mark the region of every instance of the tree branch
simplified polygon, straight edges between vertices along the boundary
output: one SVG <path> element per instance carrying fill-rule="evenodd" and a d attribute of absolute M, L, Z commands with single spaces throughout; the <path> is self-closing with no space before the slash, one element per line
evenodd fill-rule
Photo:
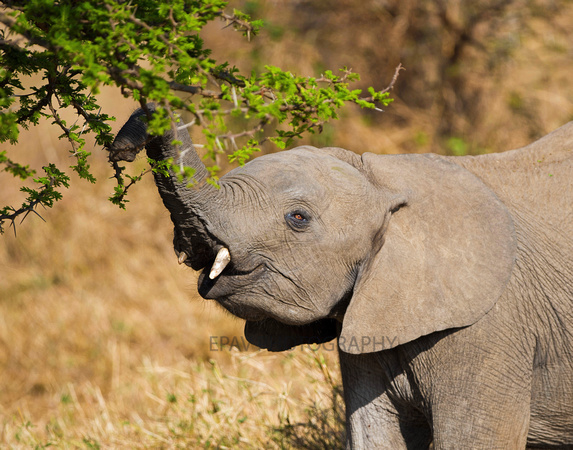
<path fill-rule="evenodd" d="M 16 232 L 15 227 L 15 221 L 17 217 L 23 214 L 27 214 L 22 218 L 22 222 L 30 212 L 34 213 L 44 221 L 46 221 L 43 218 L 35 209 L 38 205 L 43 203 L 47 196 L 46 194 L 54 185 L 54 178 L 50 176 L 50 181 L 49 185 L 45 185 L 39 193 L 36 199 L 32 200 L 28 206 L 24 206 L 17 210 L 11 208 L 14 212 L 11 214 L 0 214 L 0 234 L 4 232 L 3 225 L 4 221 L 10 221 L 10 226 L 14 228 L 14 232 Z"/>
<path fill-rule="evenodd" d="M 31 33 L 19 30 L 17 33 L 24 37 L 29 43 L 42 47 L 49 50 L 54 48 L 53 47 L 50 42 L 32 34 Z M 12 17 L 0 11 L 0 23 L 4 24 L 7 28 L 12 30 L 16 28 L 16 20 Z"/>

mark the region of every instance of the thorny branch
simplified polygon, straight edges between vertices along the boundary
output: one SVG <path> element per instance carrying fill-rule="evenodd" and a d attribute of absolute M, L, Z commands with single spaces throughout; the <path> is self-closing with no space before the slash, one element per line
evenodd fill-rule
<path fill-rule="evenodd" d="M 399 63 L 395 70 L 394 74 L 388 86 L 381 91 L 380 92 L 381 94 L 386 93 L 393 89 L 394 85 L 398 78 L 400 70 L 405 70 L 405 69 L 401 63 Z"/>
<path fill-rule="evenodd" d="M 121 193 L 117 193 L 115 197 L 116 201 L 118 205 L 123 208 L 126 201 L 125 198 L 131 186 L 132 186 L 143 177 L 143 176 L 152 171 L 152 167 L 143 171 L 140 175 L 132 177 L 130 175 L 130 182 L 126 185 L 123 178 L 123 172 L 125 168 L 124 166 L 119 166 L 118 161 L 113 161 L 111 165 L 114 170 L 114 174 L 112 178 L 116 178 L 117 182 L 117 186 L 122 190 Z"/>
<path fill-rule="evenodd" d="M 270 114 L 261 119 L 256 126 L 249 130 L 245 130 L 238 133 L 229 133 L 216 136 L 220 140 L 229 140 L 236 149 L 235 139 L 246 136 L 253 136 L 264 128 L 272 119 Z M 303 104 L 294 104 L 292 105 L 282 105 L 279 111 L 286 112 L 303 113 L 306 115 L 318 112 L 318 107 L 314 106 L 310 106 Z M 380 95 L 386 93 L 393 89 L 401 70 L 405 70 L 400 62 L 396 68 L 389 84 L 384 89 L 380 91 Z M 315 128 L 321 130 L 327 120 L 321 120 L 308 123 L 308 130 Z M 325 77 L 316 78 L 316 82 L 323 82 L 331 84 L 336 83 L 332 80 Z M 338 80 L 337 83 L 345 83 L 352 71 L 347 71 L 347 73 Z M 359 100 L 370 102 L 374 100 L 373 96 L 360 98 Z M 230 114 L 236 109 L 221 110 L 221 114 Z M 266 137 L 259 141 L 260 145 L 265 142 L 270 138 Z M 241 111 L 249 111 L 248 106 Z M 326 103 L 331 103 L 333 100 L 326 100 Z M 200 110 L 196 113 L 200 116 Z M 268 97 L 273 98 L 270 94 Z M 381 111 L 378 107 L 376 110 Z"/>
<path fill-rule="evenodd" d="M 254 32 L 254 28 L 252 24 L 246 21 L 239 18 L 235 15 L 229 15 L 222 12 L 220 15 L 223 20 L 227 23 L 226 27 L 235 26 L 238 31 L 242 31 L 246 33 L 249 42 L 251 38 L 251 34 Z"/>
<path fill-rule="evenodd" d="M 53 187 L 55 181 L 53 177 L 50 177 L 50 183 L 43 188 L 39 193 L 36 199 L 32 200 L 28 205 L 17 210 L 13 210 L 13 214 L 0 214 L 0 232 L 3 232 L 3 224 L 6 220 L 10 222 L 10 227 L 14 228 L 14 232 L 16 235 L 16 231 L 15 222 L 16 218 L 22 214 L 25 214 L 21 221 L 22 222 L 31 213 L 36 214 L 39 218 L 45 222 L 44 218 L 34 209 L 39 205 L 43 205 L 44 200 L 47 196 L 47 192 Z"/>

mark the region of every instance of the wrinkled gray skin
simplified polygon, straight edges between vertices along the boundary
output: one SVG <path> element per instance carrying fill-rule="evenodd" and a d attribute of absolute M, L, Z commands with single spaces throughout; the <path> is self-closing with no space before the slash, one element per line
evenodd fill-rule
<path fill-rule="evenodd" d="M 201 273 L 198 290 L 205 299 L 214 299 L 232 313 L 246 320 L 246 336 L 254 344 L 277 352 L 302 343 L 325 342 L 338 337 L 347 416 L 347 438 L 349 448 L 426 448 L 432 440 L 436 449 L 573 448 L 573 122 L 525 148 L 500 154 L 452 158 L 430 155 L 357 155 L 342 149 L 301 147 L 274 155 L 262 156 L 222 177 L 220 191 L 203 182 L 207 175 L 184 130 L 181 163 L 195 167 L 199 187 L 191 189 L 173 179 L 156 174 L 156 184 L 175 225 L 174 248 L 189 255 L 185 263 Z M 169 145 L 174 134 L 148 139 L 138 110 L 120 132 L 111 149 L 110 159 L 131 160 L 145 144 L 150 158 L 180 158 L 179 151 Z M 218 250 L 224 246 L 230 250 L 231 262 L 214 281 L 207 276 Z"/>

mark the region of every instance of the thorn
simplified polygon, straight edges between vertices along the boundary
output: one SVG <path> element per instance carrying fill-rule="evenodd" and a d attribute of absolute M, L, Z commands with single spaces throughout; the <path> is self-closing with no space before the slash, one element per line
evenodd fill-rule
<path fill-rule="evenodd" d="M 236 90 L 234 85 L 232 88 L 232 97 L 235 109 L 239 107 L 238 102 Z"/>
<path fill-rule="evenodd" d="M 178 260 L 178 264 L 182 264 L 183 263 L 187 260 L 188 256 L 186 252 L 183 251 L 179 253 Z"/>

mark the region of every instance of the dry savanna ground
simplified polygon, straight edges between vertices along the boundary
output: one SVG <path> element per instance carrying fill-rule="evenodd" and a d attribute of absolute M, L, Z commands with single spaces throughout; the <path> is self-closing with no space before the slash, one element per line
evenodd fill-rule
<path fill-rule="evenodd" d="M 72 176 L 71 188 L 53 210 L 39 211 L 46 222 L 33 215 L 0 237 L 0 448 L 54 447 L 63 448 L 340 448 L 343 440 L 343 412 L 336 354 L 329 346 L 316 351 L 305 347 L 279 355 L 244 347 L 241 321 L 233 318 L 212 303 L 201 299 L 196 292 L 196 276 L 189 268 L 178 266 L 172 247 L 172 226 L 149 175 L 130 194 L 127 212 L 108 203 L 114 185 L 103 149 L 93 147 L 93 169 L 99 183 L 91 185 Z M 573 29 L 573 6 L 560 13 L 551 26 L 537 16 L 530 24 L 536 33 L 524 35 L 512 57 L 492 71 L 473 69 L 466 80 L 470 87 L 482 83 L 480 102 L 488 112 L 473 123 L 460 114 L 454 132 L 469 130 L 467 134 L 442 137 L 437 133 L 446 101 L 417 106 L 405 95 L 421 80 L 407 54 L 391 48 L 408 25 L 396 19 L 395 37 L 381 43 L 375 32 L 377 21 L 390 20 L 377 9 L 365 11 L 373 31 L 369 34 L 361 24 L 354 32 L 335 23 L 363 23 L 345 17 L 342 5 L 333 13 L 304 18 L 310 8 L 325 2 L 292 2 L 304 9 L 281 12 L 290 2 L 268 2 L 279 7 L 269 30 L 283 40 L 264 34 L 249 47 L 234 45 L 226 35 L 211 31 L 209 44 L 221 60 L 231 50 L 233 64 L 248 69 L 257 58 L 306 75 L 316 74 L 317 61 L 325 60 L 328 67 L 351 66 L 378 87 L 386 83 L 401 57 L 406 67 L 395 90 L 396 100 L 383 116 L 363 115 L 351 107 L 342 113 L 343 120 L 327 127 L 322 135 L 311 138 L 314 143 L 387 153 L 439 151 L 443 153 L 497 151 L 519 146 L 573 119 Z M 69 167 L 68 144 L 57 139 L 58 132 L 45 123 L 22 134 L 19 145 L 9 156 L 38 170 L 49 161 Z M 23 198 L 13 178 L 0 172 L 0 205 L 19 205 Z M 102 105 L 122 122 L 136 106 L 110 90 Z M 368 71 L 377 57 L 375 51 L 388 49 L 400 58 L 388 62 L 386 74 Z M 242 347 L 219 350 L 221 335 Z M 306 29 L 287 26 L 289 17 L 312 24 Z M 325 38 L 328 28 L 334 46 L 327 53 Z M 452 91 L 444 88 L 442 99 L 452 99 Z M 145 163 L 142 158 L 133 164 L 140 171 Z M 360 2 L 374 9 L 379 2 Z M 414 5 L 410 0 L 395 4 Z M 355 41 L 339 40 L 348 35 Z"/>

